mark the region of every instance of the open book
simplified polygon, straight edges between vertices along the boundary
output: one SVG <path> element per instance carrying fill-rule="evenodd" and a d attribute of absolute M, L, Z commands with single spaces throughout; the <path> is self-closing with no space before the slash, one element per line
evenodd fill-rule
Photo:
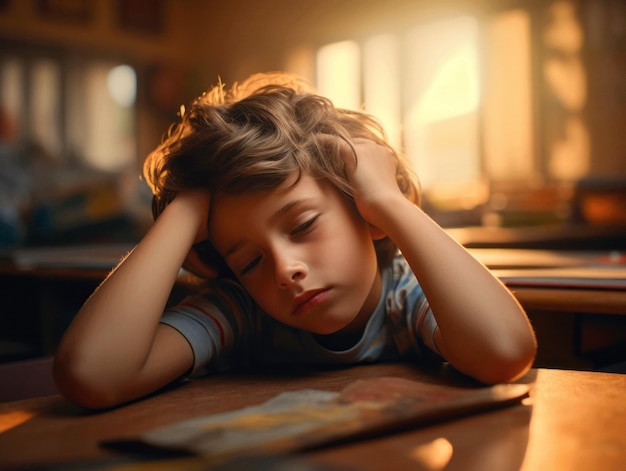
<path fill-rule="evenodd" d="M 227 460 L 235 456 L 281 454 L 385 434 L 485 410 L 517 403 L 528 394 L 529 386 L 519 384 L 503 384 L 490 387 L 466 388 L 428 384 L 395 377 L 381 377 L 355 381 L 339 392 L 316 390 L 302 390 L 283 393 L 264 403 L 235 411 L 190 419 L 141 434 L 140 440 L 150 445 L 175 450 L 191 452 L 213 461 Z"/>

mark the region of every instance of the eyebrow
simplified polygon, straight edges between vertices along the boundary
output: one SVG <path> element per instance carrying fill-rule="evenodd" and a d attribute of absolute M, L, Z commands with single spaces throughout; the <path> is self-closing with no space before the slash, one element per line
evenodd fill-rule
<path fill-rule="evenodd" d="M 270 218 L 271 221 L 278 219 L 293 209 L 297 207 L 307 203 L 313 200 L 313 198 L 301 198 L 288 202 L 272 215 Z M 240 241 L 232 245 L 225 253 L 224 258 L 227 258 L 237 251 L 244 245 L 244 241 Z"/>
<path fill-rule="evenodd" d="M 303 198 L 295 200 L 289 202 L 279 209 L 271 218 L 273 220 L 277 219 L 287 213 L 295 207 L 302 205 L 308 202 L 314 200 L 311 198 Z"/>

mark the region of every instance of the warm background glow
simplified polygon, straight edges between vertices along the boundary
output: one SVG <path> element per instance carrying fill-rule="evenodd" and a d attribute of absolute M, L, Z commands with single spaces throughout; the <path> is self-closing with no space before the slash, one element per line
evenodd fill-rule
<path fill-rule="evenodd" d="M 324 46 L 317 52 L 317 88 L 325 95 L 332 100 L 336 107 L 351 109 L 357 109 L 361 106 L 360 85 L 360 56 L 359 47 L 355 41 L 343 41 Z"/>

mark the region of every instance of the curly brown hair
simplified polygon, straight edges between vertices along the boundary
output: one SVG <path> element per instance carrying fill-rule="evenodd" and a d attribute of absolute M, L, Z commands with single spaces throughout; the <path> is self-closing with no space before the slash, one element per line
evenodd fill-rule
<path fill-rule="evenodd" d="M 213 193 L 238 194 L 270 190 L 279 186 L 291 176 L 306 174 L 328 180 L 353 203 L 353 190 L 347 175 L 344 161 L 340 154 L 340 140 L 327 138 L 332 135 L 349 144 L 352 138 L 367 138 L 387 147 L 397 162 L 396 176 L 401 191 L 415 204 L 419 204 L 418 183 L 406 162 L 389 144 L 382 126 L 370 115 L 364 112 L 335 108 L 331 101 L 315 92 L 310 85 L 299 77 L 284 73 L 265 73 L 254 75 L 228 89 L 221 82 L 193 101 L 188 109 L 182 108 L 180 122 L 173 124 L 159 146 L 148 155 L 144 163 L 144 176 L 153 193 L 153 214 L 155 219 L 180 191 L 204 188 Z M 375 242 L 380 264 L 385 265 L 390 262 L 397 249 L 388 238 Z M 217 268 L 223 275 L 225 267 L 211 246 L 195 247 L 204 262 Z"/>

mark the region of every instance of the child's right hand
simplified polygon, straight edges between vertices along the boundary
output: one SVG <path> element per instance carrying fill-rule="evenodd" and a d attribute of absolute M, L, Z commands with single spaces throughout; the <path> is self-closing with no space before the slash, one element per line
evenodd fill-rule
<path fill-rule="evenodd" d="M 388 148 L 369 139 L 363 138 L 355 138 L 351 140 L 350 144 L 338 138 L 328 138 L 335 140 L 339 147 L 339 152 L 345 163 L 348 176 L 353 190 L 355 203 L 360 214 L 370 225 L 376 227 L 387 235 L 387 231 L 384 225 L 387 220 L 385 213 L 398 202 L 413 205 L 406 198 L 399 188 L 396 177 L 397 162 Z"/>
<path fill-rule="evenodd" d="M 209 192 L 205 190 L 191 190 L 179 194 L 176 198 L 181 202 L 193 208 L 198 216 L 197 225 L 198 223 L 197 234 L 194 243 L 187 256 L 183 264 L 183 268 L 188 271 L 204 278 L 214 278 L 218 275 L 215 268 L 203 263 L 196 249 L 197 245 L 208 240 L 208 220 L 210 208 L 211 196 Z"/>
<path fill-rule="evenodd" d="M 179 378 L 193 367 L 194 356 L 188 342 L 178 331 L 160 322 L 173 286 L 194 242 L 206 240 L 210 199 L 210 194 L 202 191 L 191 191 L 179 194 L 161 213 L 153 225 L 138 244 L 110 274 L 84 304 L 65 333 L 56 353 L 54 372 L 58 388 L 69 399 L 85 407 L 98 408 L 116 405 L 152 392 Z"/>

